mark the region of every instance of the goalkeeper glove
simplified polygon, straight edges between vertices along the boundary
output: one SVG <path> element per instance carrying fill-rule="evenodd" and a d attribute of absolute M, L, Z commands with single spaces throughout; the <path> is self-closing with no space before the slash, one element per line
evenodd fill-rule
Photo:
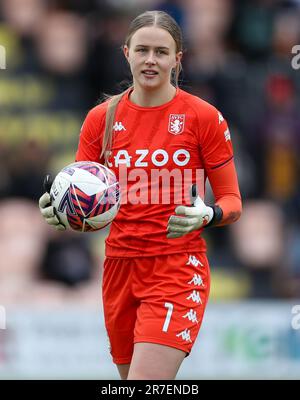
<path fill-rule="evenodd" d="M 190 194 L 191 202 L 192 206 L 183 206 L 183 205 L 176 207 L 175 211 L 176 215 L 179 215 L 183 217 L 178 217 L 173 215 L 169 218 L 167 230 L 167 238 L 178 238 L 191 232 L 200 229 L 200 228 L 212 223 L 215 215 L 215 207 L 206 206 L 202 199 L 199 197 L 198 192 L 197 185 L 193 184 L 190 189 Z"/>
<path fill-rule="evenodd" d="M 51 177 L 48 173 L 45 177 L 43 185 L 45 192 L 40 198 L 39 201 L 39 205 L 40 211 L 42 215 L 48 224 L 54 226 L 56 230 L 64 231 L 66 228 L 61 222 L 58 217 L 55 209 L 51 204 L 50 191 L 52 183 L 52 181 Z"/>

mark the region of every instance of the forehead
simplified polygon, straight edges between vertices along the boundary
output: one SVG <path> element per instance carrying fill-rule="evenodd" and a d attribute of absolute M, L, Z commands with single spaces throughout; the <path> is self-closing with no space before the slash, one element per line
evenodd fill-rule
<path fill-rule="evenodd" d="M 162 47 L 177 48 L 174 40 L 170 33 L 164 29 L 153 26 L 149 27 L 144 27 L 137 30 L 132 36 L 130 42 L 131 46 L 143 45 L 151 47 Z"/>

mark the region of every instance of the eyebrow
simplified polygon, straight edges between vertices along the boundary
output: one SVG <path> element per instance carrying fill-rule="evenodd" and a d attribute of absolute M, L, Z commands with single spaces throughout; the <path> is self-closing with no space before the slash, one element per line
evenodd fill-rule
<path fill-rule="evenodd" d="M 159 46 L 154 48 L 159 49 L 169 50 L 169 48 L 164 46 Z M 149 48 L 150 46 L 145 45 L 141 44 L 138 44 L 134 47 L 140 47 Z"/>

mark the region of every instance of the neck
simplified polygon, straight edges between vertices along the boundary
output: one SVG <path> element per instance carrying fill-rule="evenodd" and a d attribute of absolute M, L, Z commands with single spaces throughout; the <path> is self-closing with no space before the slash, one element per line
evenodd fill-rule
<path fill-rule="evenodd" d="M 176 88 L 171 84 L 166 87 L 157 89 L 149 90 L 142 89 L 135 84 L 133 90 L 130 95 L 130 100 L 134 103 L 142 107 L 153 107 L 162 105 L 172 100 L 176 93 Z"/>

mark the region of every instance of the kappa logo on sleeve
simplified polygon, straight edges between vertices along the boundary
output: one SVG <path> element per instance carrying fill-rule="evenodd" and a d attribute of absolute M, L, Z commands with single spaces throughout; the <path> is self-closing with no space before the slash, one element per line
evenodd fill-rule
<path fill-rule="evenodd" d="M 218 116 L 219 126 L 224 120 L 224 119 L 223 115 L 219 112 L 218 111 Z"/>
<path fill-rule="evenodd" d="M 229 129 L 226 129 L 224 133 L 225 141 L 226 142 L 232 139 L 231 138 L 231 137 Z"/>
<path fill-rule="evenodd" d="M 180 134 L 184 131 L 185 119 L 185 115 L 183 114 L 171 114 L 170 113 L 169 118 L 168 132 L 174 135 L 176 135 Z"/>

